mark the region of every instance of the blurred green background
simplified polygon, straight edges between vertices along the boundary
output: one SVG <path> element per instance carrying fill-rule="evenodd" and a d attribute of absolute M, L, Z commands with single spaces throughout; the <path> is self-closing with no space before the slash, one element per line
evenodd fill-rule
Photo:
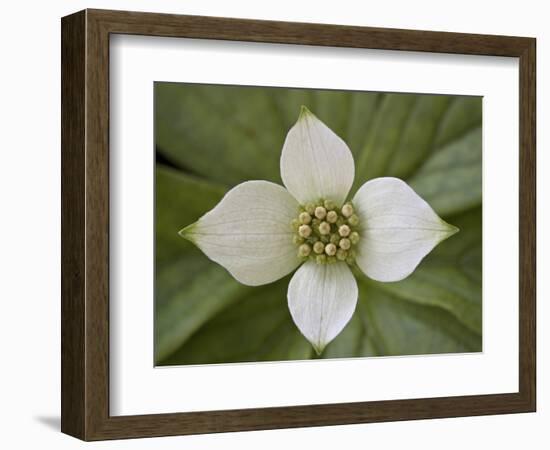
<path fill-rule="evenodd" d="M 243 286 L 189 242 L 178 236 L 179 230 L 197 219 L 217 204 L 227 190 L 246 180 L 263 179 L 281 184 L 279 161 L 285 135 L 297 119 L 301 105 L 305 105 L 347 143 L 354 155 L 356 171 L 355 183 L 350 196 L 367 180 L 381 176 L 395 176 L 406 180 L 435 210 L 444 220 L 460 228 L 460 233 L 445 241 L 423 260 L 412 276 L 397 283 L 378 283 L 355 271 L 359 287 L 359 298 L 355 314 L 343 331 L 324 351 L 320 358 L 402 355 L 482 351 L 481 209 L 482 143 L 481 136 L 482 102 L 481 97 L 379 93 L 165 83 L 155 83 L 156 193 L 155 365 L 196 364 L 305 359 L 319 358 L 295 326 L 288 311 L 286 293 L 290 275 L 272 284 L 258 287 Z"/>

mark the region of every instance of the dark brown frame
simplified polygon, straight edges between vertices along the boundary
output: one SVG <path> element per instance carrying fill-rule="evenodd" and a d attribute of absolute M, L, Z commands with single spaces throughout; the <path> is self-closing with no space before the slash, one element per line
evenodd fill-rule
<path fill-rule="evenodd" d="M 525 412 L 536 411 L 535 258 L 536 227 L 535 192 L 535 71 L 536 40 L 532 38 L 281 22 L 99 10 L 85 10 L 62 18 L 62 375 L 62 407 L 61 428 L 63 432 L 85 440 L 127 438 L 345 424 Z M 360 48 L 459 54 L 519 57 L 520 93 L 519 111 L 520 123 L 519 155 L 520 170 L 519 345 L 519 393 L 314 405 L 237 410 L 126 416 L 109 416 L 109 51 L 109 34 L 127 34 Z"/>

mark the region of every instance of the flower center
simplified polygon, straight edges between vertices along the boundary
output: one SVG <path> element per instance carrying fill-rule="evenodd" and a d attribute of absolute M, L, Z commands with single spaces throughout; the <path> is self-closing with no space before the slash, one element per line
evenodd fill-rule
<path fill-rule="evenodd" d="M 294 232 L 293 241 L 297 248 L 298 257 L 304 260 L 313 258 L 318 264 L 333 263 L 340 261 L 345 262 L 350 265 L 354 264 L 356 252 L 355 248 L 360 238 L 358 227 L 359 219 L 351 202 L 347 202 L 340 209 L 330 200 L 322 200 L 316 203 L 309 203 L 301 207 L 298 217 L 292 220 L 291 226 Z"/>

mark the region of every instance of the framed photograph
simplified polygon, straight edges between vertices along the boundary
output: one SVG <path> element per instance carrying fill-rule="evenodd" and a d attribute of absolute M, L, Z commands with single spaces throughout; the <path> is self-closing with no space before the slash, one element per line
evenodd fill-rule
<path fill-rule="evenodd" d="M 97 10 L 87 10 L 62 18 L 62 431 L 84 440 L 129 438 L 526 412 L 535 411 L 535 167 L 535 38 L 530 38 Z"/>

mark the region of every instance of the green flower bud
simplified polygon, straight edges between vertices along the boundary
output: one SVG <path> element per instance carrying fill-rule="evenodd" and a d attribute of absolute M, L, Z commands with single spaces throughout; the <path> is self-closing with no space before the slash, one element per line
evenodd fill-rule
<path fill-rule="evenodd" d="M 337 252 L 336 254 L 336 258 L 341 261 L 345 261 L 347 257 L 347 251 L 340 248 Z"/>
<path fill-rule="evenodd" d="M 353 214 L 352 216 L 348 218 L 348 222 L 351 226 L 355 226 L 359 225 L 359 218 L 357 215 Z"/>
<path fill-rule="evenodd" d="M 340 249 L 341 248 L 345 250 L 349 250 L 351 246 L 351 242 L 349 239 L 345 238 L 341 239 L 339 242 Z"/>
<path fill-rule="evenodd" d="M 329 256 L 334 256 L 337 252 L 337 248 L 334 244 L 330 243 L 325 246 L 325 253 Z"/>
<path fill-rule="evenodd" d="M 322 235 L 328 235 L 330 232 L 331 231 L 330 224 L 326 222 L 321 222 L 319 226 L 319 233 Z"/>
<path fill-rule="evenodd" d="M 351 233 L 349 237 L 350 241 L 354 244 L 356 244 L 358 243 L 360 238 L 359 233 L 358 233 L 355 231 Z"/>
<path fill-rule="evenodd" d="M 301 224 L 309 224 L 311 221 L 312 220 L 310 215 L 309 213 L 304 211 L 305 212 L 300 213 L 299 218 L 299 222 L 300 220 Z"/>
<path fill-rule="evenodd" d="M 325 246 L 322 242 L 318 241 L 313 246 L 313 251 L 317 254 L 321 254 L 324 252 Z"/>
<path fill-rule="evenodd" d="M 349 226 L 344 224 L 345 225 L 340 226 L 338 230 L 340 236 L 345 237 L 349 236 L 349 235 L 351 232 L 351 230 Z"/>
<path fill-rule="evenodd" d="M 301 244 L 298 250 L 298 255 L 301 257 L 306 257 L 310 255 L 311 251 L 311 247 L 307 244 Z"/>
<path fill-rule="evenodd" d="M 330 223 L 336 223 L 336 222 L 338 218 L 338 214 L 334 211 L 333 212 L 332 210 L 327 213 L 326 220 Z"/>
<path fill-rule="evenodd" d="M 311 244 L 313 244 L 319 240 L 319 238 L 317 236 L 313 235 L 308 238 L 307 237 L 307 242 Z"/>
<path fill-rule="evenodd" d="M 344 216 L 347 218 L 351 217 L 353 215 L 354 211 L 353 206 L 350 204 L 352 203 L 347 203 L 343 205 L 341 211 L 343 216 Z"/>
<path fill-rule="evenodd" d="M 312 203 L 308 203 L 304 206 L 305 212 L 306 212 L 311 215 L 313 215 L 315 210 L 315 205 Z"/>
<path fill-rule="evenodd" d="M 312 230 L 310 226 L 308 225 L 301 225 L 298 229 L 298 234 L 303 237 L 306 238 L 310 236 L 312 232 Z"/>
<path fill-rule="evenodd" d="M 324 203 L 324 207 L 328 210 L 332 210 L 336 209 L 336 205 L 333 201 L 329 200 L 325 200 Z"/>
<path fill-rule="evenodd" d="M 315 213 L 314 213 L 317 218 L 322 220 L 323 219 L 324 219 L 327 213 L 326 209 L 322 206 L 319 206 L 315 208 Z"/>
<path fill-rule="evenodd" d="M 334 244 L 338 244 L 340 240 L 340 236 L 336 233 L 332 234 L 331 234 L 330 238 L 330 242 Z"/>
<path fill-rule="evenodd" d="M 302 236 L 294 235 L 293 238 L 293 243 L 296 245 L 300 244 L 304 242 L 304 238 L 300 237 Z"/>
<path fill-rule="evenodd" d="M 327 259 L 326 255 L 322 254 L 323 255 L 317 255 L 316 257 L 316 261 L 319 265 L 320 264 L 326 263 Z"/>

